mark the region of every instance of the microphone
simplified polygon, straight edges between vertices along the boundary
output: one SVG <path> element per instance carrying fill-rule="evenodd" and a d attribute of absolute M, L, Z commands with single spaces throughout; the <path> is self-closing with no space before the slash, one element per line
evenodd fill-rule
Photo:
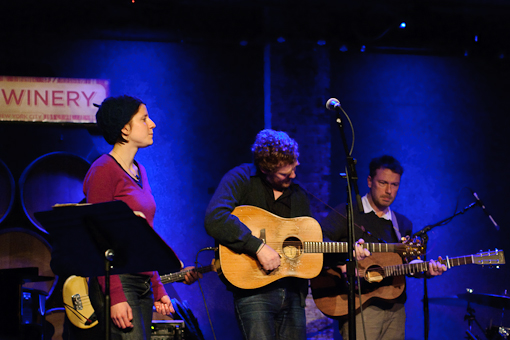
<path fill-rule="evenodd" d="M 476 200 L 478 205 L 480 205 L 484 212 L 489 218 L 496 228 L 498 230 L 499 230 L 499 226 L 498 225 L 490 214 L 487 210 L 483 202 L 482 201 L 478 196 L 476 192 L 472 191 L 472 193 Z"/>
<path fill-rule="evenodd" d="M 338 99 L 334 98 L 330 98 L 327 102 L 326 104 L 326 108 L 329 110 L 333 111 L 337 111 L 341 110 L 341 105 Z"/>

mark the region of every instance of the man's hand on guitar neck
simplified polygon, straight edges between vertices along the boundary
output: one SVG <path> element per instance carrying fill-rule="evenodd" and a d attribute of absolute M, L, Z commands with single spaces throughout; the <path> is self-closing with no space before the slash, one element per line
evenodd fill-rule
<path fill-rule="evenodd" d="M 421 273 L 413 275 L 411 275 L 417 278 L 421 278 L 425 277 L 429 278 L 440 275 L 447 270 L 447 269 L 446 265 L 441 263 L 440 260 L 441 262 L 443 257 L 439 256 L 437 261 L 436 261 L 432 259 L 430 260 L 428 265 L 428 269 L 425 273 Z M 419 263 L 424 261 L 417 259 L 410 262 L 411 263 Z"/>
<path fill-rule="evenodd" d="M 370 251 L 367 249 L 362 247 L 362 244 L 364 244 L 364 239 L 360 239 L 356 242 L 355 247 L 355 251 L 353 251 L 353 256 L 355 256 L 357 261 L 360 261 L 371 255 Z M 346 279 L 347 277 L 347 266 L 345 265 L 338 265 L 337 268 L 341 270 L 342 276 Z M 358 272 L 356 267 L 355 271 L 355 275 L 358 276 Z"/>
<path fill-rule="evenodd" d="M 261 265 L 264 270 L 269 271 L 276 269 L 280 266 L 281 262 L 280 255 L 272 248 L 266 244 L 263 244 L 257 253 L 257 258 Z"/>
<path fill-rule="evenodd" d="M 438 258 L 438 261 L 430 260 L 429 263 L 429 270 L 427 273 L 428 276 L 436 276 L 440 275 L 447 270 L 447 269 L 446 265 L 445 265 L 440 262 L 442 259 L 440 255 Z"/>
<path fill-rule="evenodd" d="M 193 266 L 190 266 L 183 268 L 182 271 L 187 271 L 183 283 L 189 285 L 193 284 L 196 281 L 200 278 L 200 279 L 203 278 L 203 274 L 198 272 L 194 270 L 196 268 Z"/>
<path fill-rule="evenodd" d="M 369 250 L 365 248 L 362 247 L 362 243 L 363 245 L 365 241 L 362 239 L 360 239 L 356 242 L 355 247 L 355 251 L 353 254 L 357 259 L 359 261 L 363 260 L 366 257 L 370 256 L 371 254 Z"/>

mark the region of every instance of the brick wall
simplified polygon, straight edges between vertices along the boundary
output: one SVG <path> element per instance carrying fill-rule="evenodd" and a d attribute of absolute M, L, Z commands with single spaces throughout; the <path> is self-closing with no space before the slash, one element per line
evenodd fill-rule
<path fill-rule="evenodd" d="M 285 131 L 298 142 L 300 154 L 300 164 L 297 174 L 297 180 L 310 194 L 313 216 L 320 221 L 328 211 L 323 202 L 328 202 L 330 194 L 330 163 L 331 136 L 329 115 L 324 107 L 329 95 L 330 77 L 329 51 L 325 48 L 309 46 L 297 46 L 290 44 L 282 43 L 270 45 L 271 83 L 270 89 L 271 103 L 271 127 L 276 130 Z M 309 339 L 333 339 L 334 333 L 338 333 L 332 320 L 324 316 L 316 307 L 309 293 L 306 303 L 307 333 Z"/>

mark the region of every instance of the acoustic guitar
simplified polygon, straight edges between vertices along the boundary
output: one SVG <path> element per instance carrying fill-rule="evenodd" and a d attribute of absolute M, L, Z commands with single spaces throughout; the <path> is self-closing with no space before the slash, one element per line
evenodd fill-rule
<path fill-rule="evenodd" d="M 356 289 L 355 309 L 359 310 L 360 304 L 366 307 L 375 299 L 391 301 L 397 298 L 404 292 L 405 284 L 405 276 L 428 271 L 428 262 L 402 264 L 402 259 L 398 254 L 386 253 L 374 254 L 358 262 L 358 272 L 361 279 L 361 300 Z M 338 268 L 325 270 L 317 277 L 311 280 L 311 287 L 313 298 L 318 309 L 328 317 L 340 317 L 348 314 L 348 288 L 342 274 Z M 497 250 L 470 255 L 446 259 L 437 261 L 449 268 L 470 264 L 498 266 L 505 263 L 504 252 Z"/>
<path fill-rule="evenodd" d="M 232 213 L 251 230 L 252 234 L 260 238 L 281 256 L 281 266 L 270 272 L 263 269 L 258 261 L 250 255 L 235 252 L 225 246 L 220 245 L 217 254 L 217 267 L 219 276 L 238 288 L 247 289 L 253 289 L 262 287 L 282 278 L 293 277 L 308 279 L 318 276 L 323 266 L 323 253 L 348 253 L 348 242 L 323 242 L 322 230 L 318 222 L 311 217 L 282 218 L 258 207 L 250 206 L 237 206 Z M 410 256 L 414 257 L 423 254 L 423 247 L 419 245 L 396 243 L 366 243 L 361 246 L 373 252 L 386 252 L 397 253 L 405 257 Z"/>
<path fill-rule="evenodd" d="M 70 276 L 65 282 L 62 290 L 64 303 L 66 314 L 71 323 L 77 327 L 83 329 L 87 329 L 93 327 L 98 323 L 96 315 L 89 298 L 88 291 L 87 278 L 78 276 Z M 206 273 L 212 271 L 217 271 L 213 261 L 211 265 L 185 270 L 160 276 L 161 282 L 165 284 L 184 281 L 185 275 L 193 270 L 200 273 Z"/>

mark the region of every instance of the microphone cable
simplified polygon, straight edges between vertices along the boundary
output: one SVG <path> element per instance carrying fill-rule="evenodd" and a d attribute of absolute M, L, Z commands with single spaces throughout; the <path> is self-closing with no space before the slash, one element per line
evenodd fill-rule
<path fill-rule="evenodd" d="M 203 288 L 200 281 L 200 277 L 197 279 L 199 286 L 203 300 L 208 319 L 209 323 L 213 336 L 214 339 L 216 340 L 216 337 L 212 322 L 208 308 L 204 293 Z M 203 251 L 208 251 L 212 250 L 215 251 L 219 248 L 215 247 L 205 247 L 207 248 L 203 248 L 197 252 L 195 262 L 195 268 L 198 268 L 198 258 L 199 254 Z"/>

